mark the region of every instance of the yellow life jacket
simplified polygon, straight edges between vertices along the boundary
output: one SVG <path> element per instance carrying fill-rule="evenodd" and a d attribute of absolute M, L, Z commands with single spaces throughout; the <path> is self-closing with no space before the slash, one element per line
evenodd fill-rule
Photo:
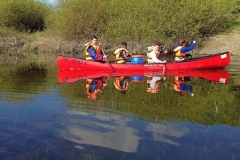
<path fill-rule="evenodd" d="M 175 54 L 175 61 L 182 61 L 186 59 L 184 58 L 186 54 L 186 52 L 182 53 L 180 51 L 183 47 L 184 46 L 179 46 L 173 50 Z"/>
<path fill-rule="evenodd" d="M 86 60 L 90 60 L 88 61 L 92 60 L 92 58 L 88 52 L 87 49 L 91 46 L 94 48 L 97 54 L 101 55 L 101 51 L 100 47 L 95 45 L 91 42 L 89 42 L 84 45 L 86 48 L 85 54 L 86 56 Z"/>
<path fill-rule="evenodd" d="M 125 78 L 122 76 L 120 77 L 116 77 L 114 83 L 115 88 L 121 91 L 127 91 L 129 86 L 129 82 L 127 82 L 125 88 L 122 88 L 120 84 L 120 82 Z"/>
<path fill-rule="evenodd" d="M 115 59 L 117 63 L 124 63 L 125 61 L 120 55 L 121 51 L 125 50 L 124 51 L 128 54 L 126 55 L 131 55 L 128 51 L 127 49 L 123 48 L 118 48 L 120 49 L 116 49 L 114 53 L 115 55 Z"/>

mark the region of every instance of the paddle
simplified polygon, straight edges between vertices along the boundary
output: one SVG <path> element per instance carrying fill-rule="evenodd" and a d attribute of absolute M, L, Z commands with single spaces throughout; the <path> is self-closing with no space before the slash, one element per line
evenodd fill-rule
<path fill-rule="evenodd" d="M 107 64 L 109 64 L 107 65 L 111 67 L 112 71 L 113 72 L 114 72 L 114 68 L 112 66 L 109 62 L 106 56 L 106 54 L 105 54 L 103 49 L 101 49 L 103 54 L 106 58 L 105 59 Z"/>

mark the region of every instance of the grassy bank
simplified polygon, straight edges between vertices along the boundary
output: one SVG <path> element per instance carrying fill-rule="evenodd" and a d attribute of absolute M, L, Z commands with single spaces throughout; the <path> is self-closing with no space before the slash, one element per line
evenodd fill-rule
<path fill-rule="evenodd" d="M 89 37 L 93 35 L 97 35 L 103 44 L 107 54 L 112 53 L 118 46 L 121 41 L 127 41 L 129 45 L 129 49 L 134 53 L 141 53 L 146 52 L 146 47 L 157 41 L 163 42 L 163 47 L 171 49 L 177 42 L 180 38 L 184 38 L 190 42 L 193 40 L 197 40 L 197 50 L 202 47 L 206 38 L 227 30 L 233 26 L 238 24 L 237 19 L 240 11 L 239 2 L 235 0 L 230 1 L 226 0 L 216 0 L 210 1 L 206 0 L 194 2 L 190 0 L 181 1 L 169 0 L 156 0 L 150 1 L 144 0 L 140 1 L 120 0 L 114 0 L 110 1 L 104 0 L 94 0 L 90 1 L 78 0 L 59 0 L 57 6 L 50 6 L 42 2 L 34 0 L 25 0 L 23 4 L 16 1 L 8 1 L 4 0 L 0 2 L 0 12 L 2 16 L 0 18 L 0 53 L 17 54 L 15 53 L 29 54 L 48 53 L 69 54 L 73 55 L 84 56 L 83 51 L 83 44 L 89 41 Z"/>

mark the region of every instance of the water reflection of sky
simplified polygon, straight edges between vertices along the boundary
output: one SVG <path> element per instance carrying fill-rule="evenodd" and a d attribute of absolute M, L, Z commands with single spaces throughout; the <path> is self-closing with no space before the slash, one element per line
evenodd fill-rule
<path fill-rule="evenodd" d="M 68 118 L 62 122 L 64 127 L 59 133 L 60 137 L 75 143 L 74 147 L 81 150 L 85 149 L 85 146 L 91 146 L 113 150 L 125 153 L 133 153 L 137 155 L 144 154 L 141 156 L 144 160 L 146 157 L 151 158 L 161 157 L 162 158 L 166 157 L 171 158 L 185 159 L 187 157 L 191 157 L 201 159 L 208 159 L 212 157 L 216 159 L 225 159 L 232 156 L 239 157 L 240 155 L 238 151 L 240 148 L 240 138 L 238 135 L 240 128 L 221 125 L 214 125 L 208 126 L 187 122 L 172 122 L 160 121 L 157 123 L 151 123 L 144 121 L 126 118 L 116 115 L 109 116 L 108 113 L 99 113 L 96 115 L 79 111 L 74 111 L 72 110 L 67 112 Z M 141 153 L 143 149 L 145 153 Z"/>
<path fill-rule="evenodd" d="M 38 156 L 43 159 L 57 159 L 60 157 L 68 157 L 70 160 L 73 156 L 78 157 L 83 157 L 90 153 L 94 153 L 97 159 L 103 157 L 102 159 L 112 159 L 112 155 L 117 159 L 176 159 L 180 160 L 191 159 L 198 159 L 200 160 L 213 159 L 223 160 L 228 159 L 239 159 L 240 155 L 240 135 L 239 137 L 240 128 L 221 124 L 217 125 L 205 125 L 189 122 L 174 121 L 170 122 L 158 120 L 158 123 L 154 123 L 113 114 L 105 112 L 96 112 L 96 114 L 88 113 L 79 109 L 74 110 L 66 107 L 66 105 L 69 101 L 57 95 L 54 89 L 40 95 L 35 95 L 27 94 L 23 97 L 21 92 L 14 92 L 20 94 L 6 94 L 3 92 L 2 96 L 5 100 L 0 100 L 0 115 L 1 119 L 0 124 L 0 159 L 26 159 L 26 157 L 34 157 Z M 20 97 L 24 100 L 9 103 L 10 100 Z"/>
<path fill-rule="evenodd" d="M 62 123 L 66 129 L 61 131 L 60 135 L 65 138 L 79 144 L 87 144 L 97 146 L 105 147 L 125 152 L 137 152 L 139 145 L 139 141 L 142 139 L 153 141 L 163 142 L 174 145 L 179 145 L 178 141 L 171 140 L 171 136 L 177 138 L 182 137 L 189 130 L 185 128 L 176 128 L 173 123 L 164 122 L 157 124 L 148 123 L 141 121 L 134 121 L 130 119 L 121 117 L 117 115 L 109 117 L 108 116 L 87 114 L 82 112 L 71 111 L 67 113 L 71 115 L 67 120 Z"/>

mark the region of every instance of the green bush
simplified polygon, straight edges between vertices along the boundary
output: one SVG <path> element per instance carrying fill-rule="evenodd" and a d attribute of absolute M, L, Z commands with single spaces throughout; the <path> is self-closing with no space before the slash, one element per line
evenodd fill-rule
<path fill-rule="evenodd" d="M 45 25 L 45 21 L 46 17 L 49 12 L 50 7 L 47 6 L 47 4 L 40 2 L 36 0 L 25 0 L 21 1 L 17 0 L 1 0 L 0 3 L 0 26 L 13 28 L 19 31 L 24 31 L 30 32 L 38 30 L 43 30 Z"/>
<path fill-rule="evenodd" d="M 81 40 L 87 38 L 92 35 L 96 35 L 109 42 L 115 43 L 122 41 L 144 43 L 151 43 L 158 41 L 173 42 L 180 38 L 184 38 L 189 40 L 198 39 L 214 34 L 227 29 L 234 23 L 239 13 L 239 4 L 238 0 L 203 0 L 199 1 L 185 0 L 181 0 L 177 1 L 173 0 L 139 0 L 135 1 L 127 0 L 76 0 L 59 0 L 57 5 L 53 7 L 37 0 L 25 0 L 21 1 L 15 0 L 0 0 L 0 26 L 12 28 L 19 31 L 33 31 L 45 29 L 54 35 L 77 39 Z"/>
<path fill-rule="evenodd" d="M 225 29 L 234 21 L 236 17 L 232 13 L 236 4 L 236 1 L 220 0 L 215 0 L 209 1 L 210 0 L 195 1 L 194 4 L 192 0 L 182 0 L 178 1 L 172 0 L 152 0 L 150 1 L 146 0 L 142 0 L 141 3 L 136 3 L 136 1 L 122 0 L 113 0 L 108 3 L 108 12 L 107 17 L 108 21 L 105 36 L 109 37 L 113 37 L 126 38 L 129 40 L 133 39 L 139 41 L 157 40 L 161 39 L 163 40 L 168 39 L 175 40 L 181 38 L 181 37 L 191 39 L 199 37 L 203 37 L 209 34 L 213 34 Z"/>
<path fill-rule="evenodd" d="M 101 0 L 93 0 L 89 1 L 83 0 L 63 0 L 59 1 L 58 6 L 54 12 L 47 18 L 47 28 L 53 32 L 63 36 L 68 37 L 81 38 L 88 37 L 90 33 L 96 35 L 100 35 L 105 28 L 104 25 L 105 21 L 104 16 L 106 15 L 104 6 Z"/>
<path fill-rule="evenodd" d="M 107 40 L 118 42 L 122 40 L 141 42 L 153 42 L 159 40 L 170 41 L 174 41 L 180 38 L 192 39 L 196 39 L 217 33 L 227 28 L 234 22 L 237 17 L 236 12 L 237 0 L 200 0 L 202 1 L 182 0 L 178 1 L 172 0 L 143 0 L 139 1 L 123 0 L 93 0 L 89 1 L 81 0 L 60 0 L 58 5 L 54 13 L 48 17 L 48 28 L 60 35 L 68 37 L 81 38 L 79 39 L 86 38 L 90 35 L 95 34 L 100 36 Z"/>

